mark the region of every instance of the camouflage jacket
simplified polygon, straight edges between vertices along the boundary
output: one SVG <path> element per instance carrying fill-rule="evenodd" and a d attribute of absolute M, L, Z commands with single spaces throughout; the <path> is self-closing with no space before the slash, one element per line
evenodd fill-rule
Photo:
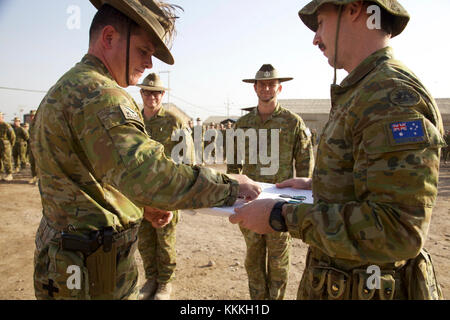
<path fill-rule="evenodd" d="M 374 53 L 366 59 L 338 85 L 332 87 L 330 118 L 323 131 L 318 148 L 317 160 L 313 176 L 314 205 L 287 205 L 286 219 L 290 233 L 310 245 L 310 261 L 318 261 L 342 270 L 347 271 L 372 264 L 391 269 L 405 264 L 406 260 L 416 257 L 422 248 L 426 239 L 432 211 L 437 195 L 440 149 L 444 144 L 442 119 L 434 100 L 413 73 L 393 57 L 392 49 L 388 47 Z"/>
<path fill-rule="evenodd" d="M 164 147 L 164 152 L 167 158 L 171 158 L 172 150 L 181 142 L 181 138 L 174 141 L 172 141 L 172 134 L 180 130 L 183 134 L 186 145 L 186 156 L 182 153 L 178 159 L 173 159 L 176 163 L 193 164 L 195 153 L 194 144 L 191 133 L 189 131 L 183 123 L 181 119 L 174 114 L 161 107 L 159 111 L 152 117 L 146 120 L 142 110 L 142 112 L 146 131 L 152 139 L 161 143 Z"/>
<path fill-rule="evenodd" d="M 0 123 L 0 141 L 9 141 L 12 147 L 14 145 L 16 137 L 15 132 L 11 125 L 5 122 L 1 122 L 3 123 Z"/>
<path fill-rule="evenodd" d="M 29 139 L 29 135 L 26 129 L 22 127 L 18 126 L 20 127 L 14 127 L 14 131 L 16 136 L 16 140 L 15 143 L 18 144 L 23 142 L 27 142 Z"/>
<path fill-rule="evenodd" d="M 279 146 L 279 164 L 278 173 L 271 175 L 266 175 L 262 173 L 261 168 L 269 166 L 261 163 L 259 157 L 257 164 L 250 164 L 249 153 L 249 145 L 246 143 L 245 152 L 244 164 L 237 163 L 237 147 L 236 138 L 234 145 L 235 150 L 234 155 L 234 164 L 227 165 L 227 173 L 241 173 L 246 175 L 255 181 L 271 183 L 276 183 L 294 177 L 294 162 L 297 177 L 311 177 L 314 165 L 314 157 L 312 144 L 310 139 L 311 135 L 300 116 L 293 113 L 278 104 L 276 108 L 270 117 L 266 121 L 262 122 L 256 107 L 249 113 L 237 120 L 234 130 L 241 129 L 246 130 L 252 128 L 257 130 L 262 129 L 267 129 L 267 153 L 270 154 L 272 138 L 270 129 L 279 129 L 279 140 L 275 141 Z M 259 149 L 260 137 L 258 133 L 258 151 Z"/>
<path fill-rule="evenodd" d="M 143 215 L 143 206 L 150 206 L 168 210 L 211 206 L 230 205 L 234 203 L 238 192 L 238 183 L 226 176 L 209 169 L 176 164 L 164 155 L 163 146 L 149 137 L 145 130 L 142 116 L 135 101 L 116 83 L 103 63 L 93 55 L 86 55 L 79 63 L 65 74 L 49 91 L 40 104 L 32 126 L 31 144 L 37 168 L 44 215 L 54 229 L 96 230 L 111 225 L 117 232 L 139 223 Z"/>

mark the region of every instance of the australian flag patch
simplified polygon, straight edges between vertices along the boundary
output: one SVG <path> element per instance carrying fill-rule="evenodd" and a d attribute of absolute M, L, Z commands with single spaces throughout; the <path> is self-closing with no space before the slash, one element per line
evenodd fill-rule
<path fill-rule="evenodd" d="M 394 141 L 397 145 L 398 144 L 421 142 L 425 141 L 425 135 L 423 125 L 423 121 L 420 119 L 417 120 L 400 122 L 391 123 L 390 126 Z"/>

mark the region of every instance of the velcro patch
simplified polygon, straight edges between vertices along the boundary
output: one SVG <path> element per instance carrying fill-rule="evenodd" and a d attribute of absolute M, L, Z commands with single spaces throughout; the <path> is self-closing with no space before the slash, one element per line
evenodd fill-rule
<path fill-rule="evenodd" d="M 396 144 L 402 144 L 424 142 L 426 139 L 424 130 L 423 119 L 418 119 L 416 120 L 400 122 L 394 122 L 389 124 L 389 128 L 392 135 L 393 141 Z"/>
<path fill-rule="evenodd" d="M 397 105 L 404 106 L 412 106 L 417 105 L 420 101 L 420 96 L 417 92 L 412 89 L 404 87 L 400 87 L 395 89 L 390 93 L 390 98 L 391 102 Z"/>
<path fill-rule="evenodd" d="M 139 121 L 137 122 L 142 122 L 141 118 L 137 112 L 131 108 L 127 106 L 122 106 L 121 104 L 120 109 L 125 119 Z"/>

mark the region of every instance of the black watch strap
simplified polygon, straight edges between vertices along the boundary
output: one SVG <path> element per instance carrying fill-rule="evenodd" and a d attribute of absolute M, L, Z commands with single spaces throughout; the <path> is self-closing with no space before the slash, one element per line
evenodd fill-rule
<path fill-rule="evenodd" d="M 278 201 L 274 206 L 272 210 L 270 215 L 269 222 L 270 226 L 276 231 L 281 232 L 287 232 L 288 230 L 284 217 L 282 215 L 282 206 L 288 202 L 285 201 Z"/>

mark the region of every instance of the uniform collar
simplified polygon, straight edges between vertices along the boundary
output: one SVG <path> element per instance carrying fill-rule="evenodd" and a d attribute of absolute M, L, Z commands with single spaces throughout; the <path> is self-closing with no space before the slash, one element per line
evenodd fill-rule
<path fill-rule="evenodd" d="M 95 56 L 90 54 L 87 54 L 82 58 L 81 63 L 91 67 L 92 68 L 101 74 L 109 78 L 114 81 L 116 80 L 112 77 L 112 76 L 107 68 L 101 60 Z"/>
<path fill-rule="evenodd" d="M 386 47 L 375 52 L 368 57 L 362 62 L 344 79 L 340 85 L 332 85 L 332 88 L 339 90 L 340 89 L 346 89 L 352 86 L 360 81 L 368 74 L 378 66 L 385 61 L 393 58 L 393 51 L 391 47 Z"/>
<path fill-rule="evenodd" d="M 278 101 L 276 107 L 272 113 L 264 122 L 264 123 L 270 120 L 275 117 L 281 113 L 281 105 Z M 262 122 L 260 117 L 259 114 L 258 107 L 257 107 L 252 111 L 255 117 L 257 123 L 261 123 Z"/>
<path fill-rule="evenodd" d="M 158 117 L 164 117 L 166 114 L 166 112 L 163 106 L 161 106 L 161 107 L 156 114 L 151 117 L 152 118 L 146 119 L 145 119 L 144 110 L 143 108 L 142 111 L 142 113 L 141 111 L 143 117 L 146 121 L 149 121 L 154 119 Z"/>

